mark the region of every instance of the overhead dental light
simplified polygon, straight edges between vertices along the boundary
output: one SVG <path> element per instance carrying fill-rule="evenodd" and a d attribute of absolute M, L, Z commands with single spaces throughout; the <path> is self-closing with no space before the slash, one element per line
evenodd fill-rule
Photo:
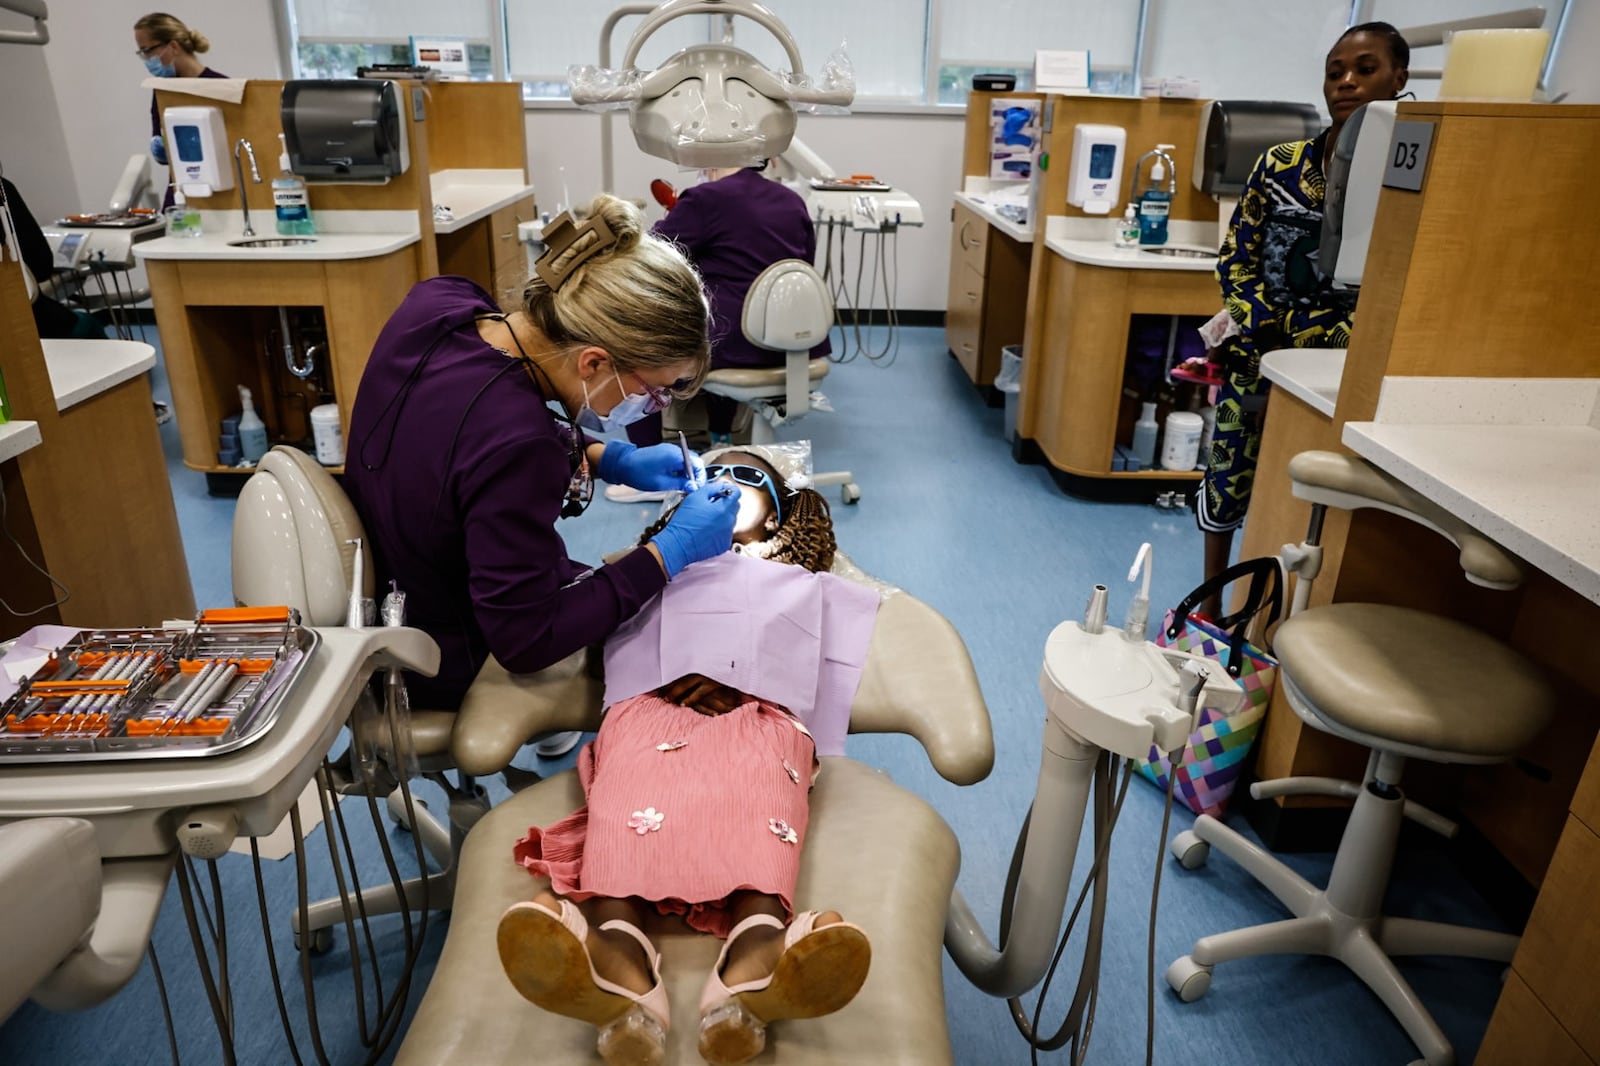
<path fill-rule="evenodd" d="M 854 99 L 854 80 L 846 66 L 829 63 L 821 80 L 806 75 L 794 38 L 776 15 L 755 0 L 667 0 L 650 12 L 630 39 L 620 70 L 589 66 L 572 68 L 569 85 L 574 103 L 593 110 L 627 109 L 639 150 L 692 169 L 752 166 L 784 152 L 794 137 L 796 109 L 844 108 Z M 725 43 L 695 45 L 677 52 L 652 72 L 634 66 L 645 42 L 667 22 L 693 14 L 742 15 L 767 28 L 783 48 L 793 69 L 774 73 L 744 49 Z"/>

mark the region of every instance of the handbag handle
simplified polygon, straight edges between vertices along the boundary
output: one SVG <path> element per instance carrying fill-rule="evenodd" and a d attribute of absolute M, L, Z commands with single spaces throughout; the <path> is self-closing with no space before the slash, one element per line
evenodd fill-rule
<path fill-rule="evenodd" d="M 1172 621 L 1167 630 L 1167 640 L 1177 639 L 1194 608 L 1210 596 L 1220 594 L 1227 586 L 1240 579 L 1249 578 L 1244 607 L 1215 621 L 1216 626 L 1229 635 L 1230 656 L 1225 671 L 1236 680 L 1242 672 L 1242 658 L 1246 632 L 1252 619 L 1262 610 L 1264 595 L 1268 611 L 1267 626 L 1272 625 L 1283 613 L 1283 575 L 1280 561 L 1275 557 L 1261 557 L 1236 563 L 1204 582 L 1188 594 L 1173 611 Z"/>

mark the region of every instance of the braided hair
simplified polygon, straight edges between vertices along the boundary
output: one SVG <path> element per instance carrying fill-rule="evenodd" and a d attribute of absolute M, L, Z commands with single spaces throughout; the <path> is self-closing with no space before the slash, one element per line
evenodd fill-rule
<path fill-rule="evenodd" d="M 743 550 L 774 561 L 800 566 L 812 572 L 824 572 L 831 569 L 837 549 L 829 505 L 823 496 L 814 489 L 803 488 L 791 493 L 782 490 L 783 480 L 771 463 L 750 452 L 734 451 L 717 458 L 737 454 L 740 462 L 763 470 L 779 488 L 777 528 L 756 545 L 745 546 Z M 639 542 L 642 546 L 664 528 L 673 513 L 669 511 L 646 529 Z"/>

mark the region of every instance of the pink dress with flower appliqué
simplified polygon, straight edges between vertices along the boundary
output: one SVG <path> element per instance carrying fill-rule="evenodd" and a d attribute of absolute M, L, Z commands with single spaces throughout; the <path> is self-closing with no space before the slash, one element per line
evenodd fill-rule
<path fill-rule="evenodd" d="M 734 923 L 725 902 L 735 892 L 746 889 L 778 897 L 790 914 L 808 819 L 810 788 L 817 768 L 812 737 L 792 715 L 774 704 L 753 700 L 723 715 L 703 715 L 650 694 L 622 701 L 608 709 L 596 739 L 579 752 L 577 767 L 587 806 L 543 829 L 535 827 L 514 848 L 514 858 L 536 876 L 549 877 L 556 894 L 572 899 L 641 897 L 664 913 L 681 915 L 697 930 L 725 938 Z"/>

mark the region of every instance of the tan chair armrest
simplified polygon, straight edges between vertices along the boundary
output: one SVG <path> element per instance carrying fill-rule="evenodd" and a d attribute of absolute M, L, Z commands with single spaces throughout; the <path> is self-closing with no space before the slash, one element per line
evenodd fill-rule
<path fill-rule="evenodd" d="M 869 648 L 865 670 L 852 708 L 850 731 L 858 733 L 905 733 L 916 738 L 927 751 L 932 764 L 943 777 L 956 784 L 971 784 L 984 779 L 993 767 L 994 747 L 990 717 L 966 646 L 950 622 L 928 605 L 903 592 L 882 602 Z"/>
<path fill-rule="evenodd" d="M 490 656 L 463 700 L 451 739 L 451 752 L 456 765 L 464 772 L 478 777 L 503 771 L 522 747 L 539 735 L 569 730 L 597 731 L 600 722 L 603 683 L 588 673 L 585 651 L 581 651 L 536 674 L 512 675 Z"/>
<path fill-rule="evenodd" d="M 1460 566 L 1470 581 L 1491 588 L 1506 589 L 1518 587 L 1526 576 L 1522 562 L 1499 545 L 1424 496 L 1359 457 L 1331 451 L 1306 451 L 1293 456 L 1288 466 L 1294 496 L 1314 503 L 1346 509 L 1373 507 L 1393 513 L 1434 530 L 1458 546 Z"/>

